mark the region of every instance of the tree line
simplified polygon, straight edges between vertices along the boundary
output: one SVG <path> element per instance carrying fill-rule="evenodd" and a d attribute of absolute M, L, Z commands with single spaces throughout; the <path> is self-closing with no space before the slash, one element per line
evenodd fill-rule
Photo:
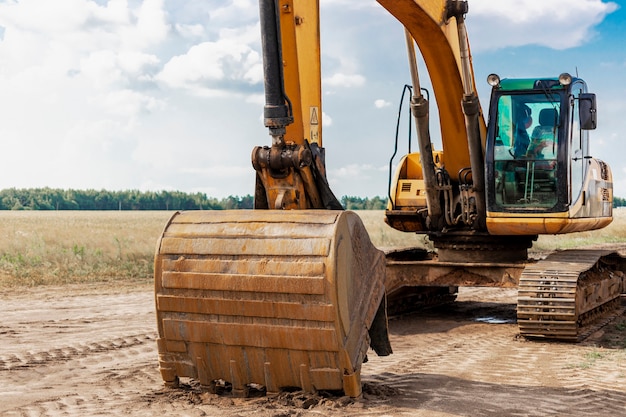
<path fill-rule="evenodd" d="M 240 196 L 230 196 L 220 199 L 209 197 L 203 193 L 189 193 L 178 191 L 149 191 L 127 190 L 122 191 L 58 189 L 50 188 L 37 188 L 21 189 L 12 188 L 0 190 L 0 210 L 153 210 L 213 210 L 252 209 L 254 205 L 254 199 L 252 195 Z M 340 201 L 345 208 L 351 210 L 380 210 L 386 207 L 386 198 L 376 197 L 371 199 L 349 196 L 343 196 Z"/>
<path fill-rule="evenodd" d="M 96 190 L 91 189 L 85 190 L 42 188 L 20 189 L 11 188 L 0 191 L 0 210 L 147 210 L 201 210 L 244 209 L 253 207 L 253 197 L 249 195 L 242 197 L 231 196 L 220 199 L 208 197 L 203 193 L 189 193 L 177 191 L 146 191 L 130 190 L 118 191 Z"/>
<path fill-rule="evenodd" d="M 189 193 L 178 191 L 146 191 L 130 190 L 118 191 L 96 190 L 91 189 L 85 190 L 42 188 L 18 189 L 12 188 L 0 190 L 0 210 L 151 210 L 213 210 L 252 209 L 254 205 L 254 199 L 252 195 L 240 196 L 230 196 L 220 199 L 209 197 L 203 193 Z M 343 196 L 340 200 L 343 207 L 348 210 L 385 210 L 387 203 L 387 198 L 377 196 L 372 198 L 351 196 Z M 614 197 L 613 207 L 626 207 L 626 198 Z"/>
<path fill-rule="evenodd" d="M 613 200 L 613 207 L 626 207 L 626 198 L 614 197 Z"/>

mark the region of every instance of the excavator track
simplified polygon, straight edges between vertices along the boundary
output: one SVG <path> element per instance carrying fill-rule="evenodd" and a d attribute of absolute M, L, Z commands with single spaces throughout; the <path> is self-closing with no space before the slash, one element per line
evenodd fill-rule
<path fill-rule="evenodd" d="M 568 341 L 578 341 L 589 335 L 595 328 L 601 317 L 620 307 L 620 296 L 624 289 L 624 274 L 621 268 L 624 261 L 618 254 L 604 250 L 567 250 L 553 253 L 545 259 L 529 265 L 524 270 L 519 281 L 517 315 L 521 335 L 533 338 L 537 337 Z"/>
<path fill-rule="evenodd" d="M 355 397 L 361 394 L 360 369 L 371 342 L 369 332 L 376 318 L 382 322 L 386 339 L 386 321 L 384 301 L 385 255 L 373 246 L 358 216 L 352 212 L 318 210 L 312 211 L 237 210 L 176 213 L 166 227 L 157 247 L 155 262 L 155 277 L 160 371 L 166 384 L 177 385 L 180 376 L 194 378 L 209 389 L 226 382 L 236 396 L 246 396 L 251 387 L 262 387 L 268 394 L 299 387 L 307 391 L 324 390 L 342 390 L 348 395 Z M 382 350 L 391 353 L 389 343 L 385 339 Z M 374 337 L 380 336 L 379 327 Z"/>

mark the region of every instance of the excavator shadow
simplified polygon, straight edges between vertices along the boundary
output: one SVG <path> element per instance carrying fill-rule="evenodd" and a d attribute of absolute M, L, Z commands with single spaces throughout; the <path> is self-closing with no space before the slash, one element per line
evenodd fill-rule
<path fill-rule="evenodd" d="M 389 328 L 391 334 L 422 334 L 444 332 L 460 327 L 477 323 L 500 324 L 516 324 L 516 305 L 514 297 L 515 291 L 511 289 L 489 288 L 460 288 L 457 301 L 440 305 L 426 307 L 418 309 L 410 313 L 391 317 Z M 493 299 L 502 299 L 502 301 L 493 301 Z"/>
<path fill-rule="evenodd" d="M 609 415 L 623 415 L 626 392 L 622 391 L 606 389 L 584 388 L 579 386 L 561 387 L 544 386 L 539 380 L 532 384 L 514 383 L 485 382 L 480 374 L 465 378 L 439 374 L 416 373 L 403 375 L 389 373 L 365 377 L 367 384 L 374 388 L 379 387 L 385 388 L 386 392 L 396 392 L 391 399 L 385 398 L 370 397 L 368 407 L 373 408 L 378 403 L 393 403 L 394 411 L 406 413 L 415 416 L 472 416 L 495 417 L 520 415 L 529 416 L 555 416 L 566 415 L 570 416 Z"/>
<path fill-rule="evenodd" d="M 564 341 L 543 338 L 523 337 L 518 333 L 517 318 L 516 289 L 492 288 L 461 287 L 459 291 L 459 298 L 455 302 L 418 309 L 410 313 L 390 317 L 389 330 L 391 335 L 429 334 L 449 331 L 478 323 L 483 323 L 493 325 L 509 325 L 517 337 L 526 340 L 531 340 L 536 343 L 560 344 Z M 618 301 L 618 308 L 598 317 L 590 327 L 580 338 L 577 342 L 583 346 L 595 346 L 608 349 L 621 349 L 626 348 L 626 295 L 622 295 Z"/>

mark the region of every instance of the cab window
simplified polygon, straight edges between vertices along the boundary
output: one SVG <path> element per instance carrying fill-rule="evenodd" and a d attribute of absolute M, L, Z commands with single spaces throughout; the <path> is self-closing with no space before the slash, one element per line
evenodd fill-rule
<path fill-rule="evenodd" d="M 498 99 L 497 107 L 496 136 L 494 146 L 494 159 L 495 203 L 503 208 L 536 210 L 552 208 L 557 202 L 557 159 L 560 124 L 560 99 L 558 94 L 546 94 L 503 95 Z"/>

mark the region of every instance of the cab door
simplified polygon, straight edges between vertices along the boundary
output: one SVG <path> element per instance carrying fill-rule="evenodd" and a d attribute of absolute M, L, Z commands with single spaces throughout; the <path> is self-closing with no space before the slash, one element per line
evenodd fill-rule
<path fill-rule="evenodd" d="M 587 165 L 585 161 L 589 154 L 589 131 L 581 129 L 579 105 L 579 98 L 581 94 L 586 93 L 585 86 L 582 82 L 575 82 L 572 87 L 570 99 L 570 118 L 569 159 L 569 165 L 568 170 L 569 174 L 570 192 L 569 200 L 574 206 L 582 195 L 581 193 L 586 172 Z"/>

